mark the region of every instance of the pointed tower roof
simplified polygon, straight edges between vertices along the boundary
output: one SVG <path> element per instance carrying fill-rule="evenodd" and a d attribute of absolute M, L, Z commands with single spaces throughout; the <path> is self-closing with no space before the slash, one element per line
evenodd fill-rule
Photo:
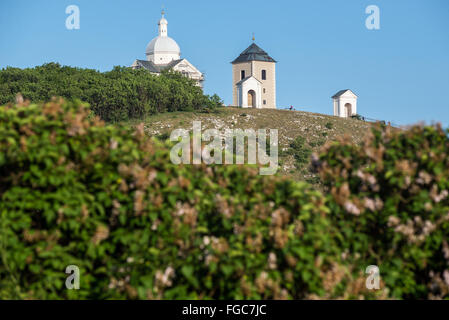
<path fill-rule="evenodd" d="M 253 43 L 245 50 L 233 61 L 232 60 L 232 64 L 236 63 L 252 61 L 260 61 L 273 62 L 277 62 L 272 58 L 267 54 L 267 53 L 254 43 Z"/>

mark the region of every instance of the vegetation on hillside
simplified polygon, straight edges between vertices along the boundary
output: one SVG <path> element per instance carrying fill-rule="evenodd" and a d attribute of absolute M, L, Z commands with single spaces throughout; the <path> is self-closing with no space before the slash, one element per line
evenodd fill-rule
<path fill-rule="evenodd" d="M 223 133 L 226 128 L 253 129 L 277 129 L 279 138 L 278 145 L 280 166 L 278 172 L 282 175 L 297 180 L 312 182 L 317 187 L 321 186 L 318 175 L 310 170 L 310 152 L 316 152 L 328 141 L 334 141 L 341 136 L 345 136 L 352 142 L 356 144 L 361 143 L 365 134 L 371 130 L 372 123 L 307 112 L 297 111 L 261 109 L 245 109 L 233 107 L 215 108 L 213 113 L 193 112 L 179 112 L 159 114 L 140 120 L 129 121 L 123 124 L 134 126 L 143 121 L 145 131 L 148 135 L 157 137 L 161 139 L 167 139 L 173 130 L 179 128 L 191 130 L 193 121 L 200 121 L 203 129 L 216 129 Z M 303 140 L 303 144 L 297 143 L 298 139 Z"/>
<path fill-rule="evenodd" d="M 449 143 L 448 132 L 438 127 L 415 127 L 407 131 L 392 131 L 387 127 L 377 128 L 358 146 L 344 140 L 326 144 L 313 162 L 330 193 L 324 195 L 307 184 L 275 176 L 260 176 L 256 167 L 231 165 L 173 165 L 169 159 L 169 144 L 147 137 L 142 124 L 134 130 L 118 125 L 106 125 L 78 103 L 54 101 L 43 104 L 11 104 L 0 108 L 0 251 L 0 298 L 90 298 L 168 299 L 179 298 L 251 299 L 356 298 L 449 298 L 449 196 Z M 64 269 L 69 265 L 78 265 L 81 271 L 80 290 L 66 290 Z M 380 270 L 380 290 L 367 290 L 365 268 L 376 264 Z"/>
<path fill-rule="evenodd" d="M 286 153 L 293 156 L 296 162 L 296 167 L 299 169 L 309 162 L 310 157 L 312 150 L 305 145 L 306 141 L 304 137 L 300 136 L 298 136 L 297 138 L 290 143 L 289 148 Z"/>
<path fill-rule="evenodd" d="M 116 67 L 111 71 L 102 73 L 91 69 L 74 68 L 53 63 L 49 63 L 33 68 L 22 69 L 9 67 L 0 71 L 0 105 L 14 101 L 17 94 L 21 93 L 25 99 L 35 102 L 50 100 L 54 96 L 59 96 L 71 100 L 77 99 L 89 103 L 93 111 L 104 120 L 115 122 L 136 118 L 141 118 L 147 115 L 164 112 L 201 110 L 221 106 L 222 102 L 217 95 L 211 97 L 203 94 L 202 90 L 195 85 L 194 81 L 174 72 L 165 72 L 159 76 L 151 74 L 145 70 L 135 70 L 125 67 Z"/>

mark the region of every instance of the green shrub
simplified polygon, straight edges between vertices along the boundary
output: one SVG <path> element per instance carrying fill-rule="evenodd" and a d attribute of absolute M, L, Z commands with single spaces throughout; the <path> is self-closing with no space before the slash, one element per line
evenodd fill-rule
<path fill-rule="evenodd" d="M 0 299 L 17 298 L 44 299 L 73 298 L 103 299 L 108 298 L 172 299 L 301 298 L 342 294 L 341 283 L 332 282 L 332 274 L 347 267 L 338 265 L 340 253 L 333 240 L 334 231 L 327 218 L 328 210 L 321 194 L 304 183 L 298 183 L 276 177 L 260 176 L 256 167 L 244 168 L 237 166 L 175 165 L 170 162 L 168 144 L 147 138 L 141 125 L 134 131 L 125 127 L 107 125 L 88 114 L 88 109 L 77 103 L 54 101 L 41 105 L 10 105 L 0 108 L 0 255 Z M 64 269 L 69 265 L 77 265 L 81 270 L 80 290 L 66 290 Z"/>
<path fill-rule="evenodd" d="M 329 196 L 330 215 L 334 225 L 344 234 L 339 246 L 350 254 L 356 265 L 366 265 L 374 264 L 379 266 L 382 278 L 394 298 L 449 298 L 449 196 L 449 142 L 448 133 L 439 126 L 415 126 L 407 130 L 394 130 L 388 126 L 383 126 L 370 133 L 361 145 L 355 145 L 343 140 L 326 145 L 319 157 L 315 160 Z"/>
<path fill-rule="evenodd" d="M 164 141 L 170 138 L 170 134 L 167 132 L 166 132 L 156 135 L 156 138 L 159 140 Z"/>
<path fill-rule="evenodd" d="M 333 124 L 330 122 L 326 122 L 325 127 L 330 130 L 331 129 L 333 128 Z"/>
<path fill-rule="evenodd" d="M 321 140 L 314 141 L 309 143 L 310 146 L 314 148 L 316 147 L 320 147 L 320 146 L 324 145 L 325 141 L 326 140 L 319 139 Z"/>
<path fill-rule="evenodd" d="M 305 146 L 305 138 L 301 136 L 298 136 L 294 141 L 290 143 L 290 147 L 287 152 L 288 154 L 293 155 L 293 156 L 296 161 L 296 167 L 299 169 L 303 167 L 303 165 L 309 162 L 311 153 L 312 151 L 310 148 Z"/>
<path fill-rule="evenodd" d="M 55 101 L 43 104 L 0 106 L 0 279 L 0 299 L 28 298 L 33 299 L 85 298 L 90 299 L 166 299 L 401 298 L 449 298 L 449 196 L 449 133 L 438 127 L 414 127 L 403 132 L 385 126 L 373 131 L 360 146 L 343 140 L 327 144 L 313 163 L 318 168 L 327 196 L 308 185 L 273 176 L 260 176 L 255 166 L 239 166 L 173 165 L 168 157 L 171 144 L 147 137 L 141 124 L 134 130 L 120 126 L 106 125 L 79 103 Z M 373 292 L 365 288 L 365 268 L 369 265 L 380 266 L 381 290 Z M 65 289 L 67 265 L 77 265 L 81 270 L 80 290 Z M 291 145 L 301 151 L 306 141 L 299 138 Z"/>
<path fill-rule="evenodd" d="M 135 70 L 125 67 L 114 67 L 112 71 L 101 73 L 95 70 L 67 67 L 52 62 L 35 68 L 21 69 L 9 67 L 0 71 L 0 105 L 15 101 L 16 94 L 21 93 L 25 99 L 35 102 L 50 100 L 54 96 L 60 96 L 70 100 L 79 99 L 89 103 L 93 111 L 105 121 L 118 122 L 136 118 L 141 118 L 147 115 L 162 112 L 204 110 L 213 109 L 222 105 L 222 101 L 217 95 L 209 96 L 204 94 L 194 81 L 178 73 L 170 72 L 164 72 L 159 76 L 151 74 L 145 70 Z"/>
<path fill-rule="evenodd" d="M 356 115 L 351 115 L 352 120 L 353 119 L 360 120 L 364 120 L 364 119 L 361 115 L 355 114 Z M 385 124 L 384 120 L 383 123 Z"/>

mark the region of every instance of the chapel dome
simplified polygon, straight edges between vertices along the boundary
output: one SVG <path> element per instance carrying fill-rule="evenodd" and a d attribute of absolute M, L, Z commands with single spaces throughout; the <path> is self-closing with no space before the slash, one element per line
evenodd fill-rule
<path fill-rule="evenodd" d="M 162 16 L 158 23 L 158 36 L 150 41 L 150 43 L 148 44 L 145 52 L 149 60 L 155 60 L 154 58 L 157 54 L 159 57 L 157 62 L 161 62 L 165 63 L 171 60 L 180 58 L 180 48 L 175 40 L 174 40 L 168 36 L 168 21 L 164 17 L 164 11 L 162 11 Z"/>
<path fill-rule="evenodd" d="M 158 54 L 173 54 L 180 55 L 180 48 L 176 42 L 176 41 L 171 38 L 167 36 L 158 36 L 150 41 L 146 48 L 145 54 L 149 55 Z"/>

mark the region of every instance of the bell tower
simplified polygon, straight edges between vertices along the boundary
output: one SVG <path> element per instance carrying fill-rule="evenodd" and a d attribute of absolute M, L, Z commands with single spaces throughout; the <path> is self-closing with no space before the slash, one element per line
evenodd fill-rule
<path fill-rule="evenodd" d="M 267 54 L 267 53 L 254 43 L 254 34 L 253 36 L 253 43 L 245 50 L 232 62 L 233 76 L 233 105 L 242 107 L 263 108 L 276 108 L 276 78 L 275 67 L 276 61 Z"/>

